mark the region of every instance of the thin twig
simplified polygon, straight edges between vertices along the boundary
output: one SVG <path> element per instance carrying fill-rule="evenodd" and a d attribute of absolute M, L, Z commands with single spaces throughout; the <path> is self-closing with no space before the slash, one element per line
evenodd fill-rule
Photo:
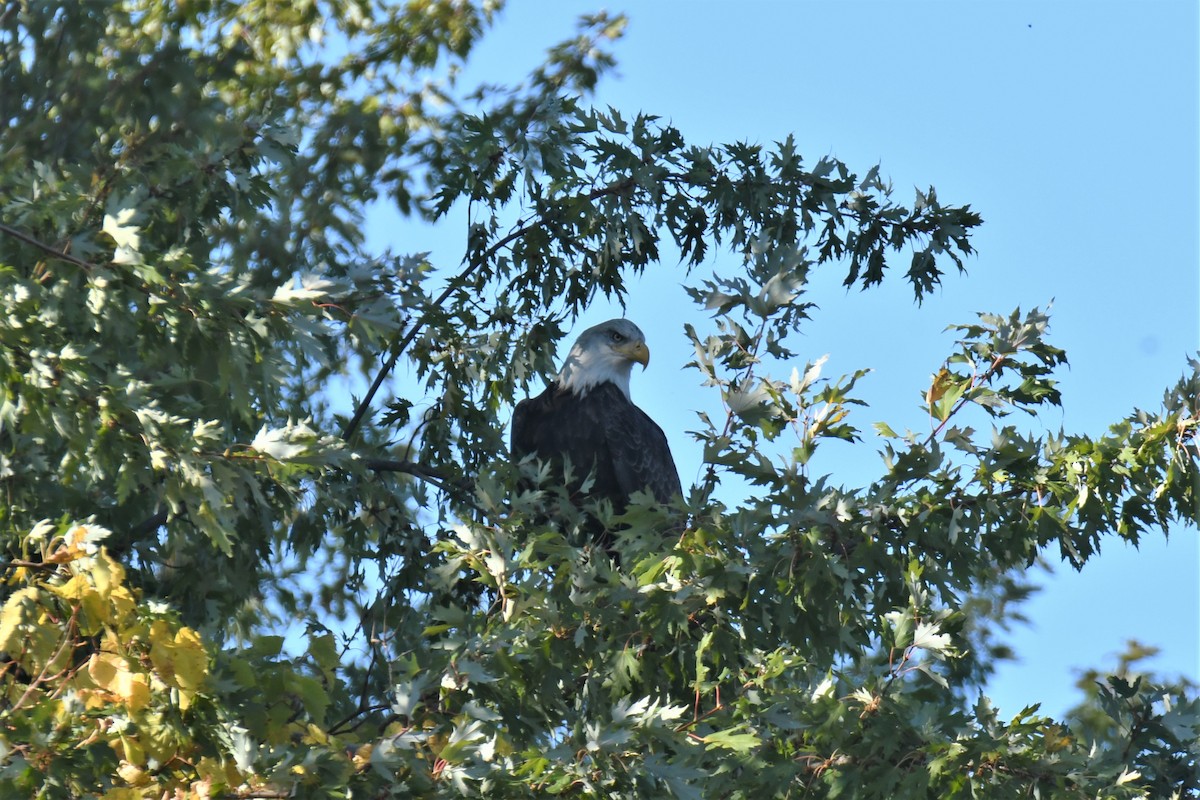
<path fill-rule="evenodd" d="M 432 485 L 439 490 L 451 495 L 486 519 L 496 519 L 496 514 L 480 505 L 473 496 L 474 483 L 470 479 L 453 476 L 438 469 L 410 461 L 369 458 L 362 461 L 368 468 L 380 472 L 399 472 L 411 475 Z"/>
<path fill-rule="evenodd" d="M 344 718 L 329 728 L 330 735 L 336 735 L 348 733 L 360 727 L 366 720 L 366 715 L 379 711 L 388 709 L 392 707 L 392 703 L 379 703 L 358 707 Z M 349 724 L 357 718 L 360 718 L 353 724 Z"/>
<path fill-rule="evenodd" d="M 371 675 L 378 660 L 379 650 L 374 644 L 374 637 L 369 637 L 368 642 L 371 652 L 370 660 L 364 672 L 359 701 L 355 709 L 343 719 L 329 728 L 330 736 L 345 732 L 342 727 L 349 724 L 354 718 L 380 708 L 373 708 L 370 702 L 370 687 Z M 352 730 L 361 724 L 361 721 L 345 730 Z M 360 629 L 363 627 L 360 620 Z"/>
<path fill-rule="evenodd" d="M 32 236 L 0 222 L 0 232 L 37 248 L 59 259 L 80 267 L 90 272 L 96 269 L 94 265 L 47 244 Z"/>
<path fill-rule="evenodd" d="M 406 460 L 367 458 L 362 461 L 369 469 L 379 472 L 399 472 L 412 475 L 425 481 L 444 491 L 465 491 L 471 489 L 471 481 L 453 476 L 435 468 Z"/>
<path fill-rule="evenodd" d="M 54 562 L 42 562 L 15 559 L 4 562 L 0 566 L 5 569 L 21 568 L 54 571 L 61 565 Z"/>
<path fill-rule="evenodd" d="M 168 521 L 168 514 L 165 508 L 160 508 L 155 514 L 134 526 L 132 533 L 136 538 L 140 538 L 156 530 Z"/>

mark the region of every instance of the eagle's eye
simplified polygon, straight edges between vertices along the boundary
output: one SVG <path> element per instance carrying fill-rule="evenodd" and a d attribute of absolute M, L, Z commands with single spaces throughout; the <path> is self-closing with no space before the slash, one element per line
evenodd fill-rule
<path fill-rule="evenodd" d="M 610 337 L 612 342 L 618 344 L 624 341 L 626 337 L 620 333 L 616 331 L 611 331 Z"/>

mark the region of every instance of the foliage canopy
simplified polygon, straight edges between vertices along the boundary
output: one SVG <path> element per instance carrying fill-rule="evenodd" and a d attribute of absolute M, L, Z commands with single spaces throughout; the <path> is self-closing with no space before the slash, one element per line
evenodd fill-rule
<path fill-rule="evenodd" d="M 925 190 L 903 206 L 875 167 L 860 175 L 832 157 L 808 163 L 792 143 L 697 146 L 661 119 L 587 105 L 625 20 L 591 15 L 522 86 L 461 89 L 452 78 L 492 19 L 496 3 L 459 0 L 25 3 L 0 8 L 0 466 L 3 599 L 0 614 L 0 794 L 54 798 L 263 797 L 528 796 L 1197 797 L 1200 708 L 1192 688 L 1126 672 L 1099 680 L 1073 720 L 1052 720 L 1029 708 L 1004 721 L 977 692 L 1004 651 L 994 632 L 1026 590 L 1017 573 L 1048 550 L 1082 568 L 1110 536 L 1136 542 L 1194 518 L 1200 474 L 1197 361 L 1154 411 L 1134 411 L 1100 438 L 1024 430 L 1007 415 L 1060 402 L 1053 375 L 1067 356 L 1047 341 L 1044 311 L 989 315 L 955 328 L 960 342 L 927 390 L 931 433 L 897 432 L 878 422 L 885 456 L 877 479 L 849 489 L 807 467 L 824 440 L 857 441 L 855 375 L 828 379 L 820 362 L 798 365 L 792 343 L 813 309 L 805 290 L 811 269 L 844 269 L 846 285 L 870 288 L 900 269 L 918 301 L 970 255 L 979 215 Z M 621 299 L 632 278 L 678 248 L 696 306 L 694 368 L 727 413 L 700 423 L 706 475 L 673 510 L 637 504 L 620 521 L 621 568 L 574 536 L 579 518 L 543 514 L 556 487 L 518 494 L 503 442 L 505 411 L 552 370 L 564 330 L 598 294 Z M 465 203 L 472 219 L 460 265 L 431 263 L 426 253 L 371 252 L 361 231 L 365 206 L 375 201 L 434 220 Z M 349 413 L 325 390 L 357 376 L 374 384 Z M 381 396 L 399 359 L 409 362 L 417 382 Z"/>

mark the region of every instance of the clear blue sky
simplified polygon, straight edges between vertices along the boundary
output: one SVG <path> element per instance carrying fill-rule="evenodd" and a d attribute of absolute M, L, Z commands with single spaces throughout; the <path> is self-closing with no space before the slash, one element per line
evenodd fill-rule
<path fill-rule="evenodd" d="M 878 162 L 906 204 L 913 188 L 934 185 L 943 203 L 970 204 L 985 217 L 967 277 L 948 275 L 942 289 L 918 309 L 899 273 L 890 288 L 846 293 L 837 273 L 817 274 L 811 297 L 820 306 L 801 346 L 808 360 L 828 353 L 827 376 L 869 367 L 875 371 L 860 386 L 871 407 L 854 412 L 867 445 L 823 452 L 812 468 L 850 486 L 870 480 L 880 468 L 871 450 L 871 422 L 885 420 L 898 430 L 929 425 L 918 406 L 920 394 L 953 345 L 947 324 L 971 322 L 978 311 L 1005 313 L 1054 302 L 1050 341 L 1066 350 L 1072 367 L 1060 373 L 1065 408 L 1043 413 L 1032 425 L 1096 435 L 1136 407 L 1155 409 L 1200 345 L 1200 270 L 1198 180 L 1198 13 L 1194 0 L 1143 2 L 631 2 L 606 6 L 631 18 L 625 38 L 616 44 L 617 72 L 602 81 L 594 101 L 631 115 L 641 110 L 668 119 L 694 144 L 743 140 L 768 144 L 792 134 L 809 163 L 828 153 L 861 174 Z M 1195 529 L 1145 539 L 1138 551 L 1113 540 L 1080 574 L 1062 565 L 1026 609 L 1033 622 L 1010 637 L 1021 662 L 1003 667 L 988 691 L 1006 717 L 1035 702 L 1057 715 L 1076 702 L 1075 670 L 1110 665 L 1128 638 L 1161 648 L 1154 669 L 1200 680 L 1200 550 Z M 648 274 L 630 300 L 627 314 L 646 331 L 654 357 L 650 370 L 634 376 L 633 398 L 667 429 L 685 484 L 699 473 L 700 449 L 685 432 L 699 426 L 684 398 L 701 395 L 698 373 L 682 370 L 691 353 L 681 326 L 704 319 L 681 290 L 682 270 L 671 260 Z M 604 8 L 590 3 L 512 0 L 469 63 L 462 83 L 517 81 L 538 63 L 545 48 L 572 34 L 575 15 Z M 430 230 L 406 230 L 401 242 L 392 223 L 372 214 L 371 241 L 403 251 L 433 250 L 434 264 L 454 266 L 462 256 L 464 225 L 453 219 Z M 620 308 L 598 303 L 578 328 L 621 314 Z M 711 266 L 733 268 L 737 261 L 716 254 Z"/>

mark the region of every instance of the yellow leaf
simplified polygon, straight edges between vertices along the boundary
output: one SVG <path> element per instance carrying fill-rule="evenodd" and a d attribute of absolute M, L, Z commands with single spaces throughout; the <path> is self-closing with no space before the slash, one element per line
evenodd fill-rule
<path fill-rule="evenodd" d="M 100 800 L 143 800 L 143 796 L 141 792 L 136 789 L 130 788 L 112 788 L 100 797 Z"/>
<path fill-rule="evenodd" d="M 64 599 L 75 600 L 81 599 L 86 593 L 95 591 L 87 579 L 84 575 L 76 575 L 62 585 L 49 587 L 53 592 Z"/>
<path fill-rule="evenodd" d="M 192 782 L 191 787 L 191 795 L 188 795 L 188 800 L 195 798 L 195 800 L 210 800 L 212 797 L 213 784 L 211 779 L 206 778 L 201 780 Z"/>
<path fill-rule="evenodd" d="M 89 660 L 87 672 L 95 684 L 116 697 L 119 701 L 124 703 L 133 714 L 148 706 L 150 698 L 150 689 L 145 675 L 131 672 L 127 660 L 115 653 L 93 653 Z"/>
<path fill-rule="evenodd" d="M 0 651 L 12 654 L 20 651 L 22 642 L 26 638 L 21 629 L 29 626 L 31 613 L 37 602 L 39 590 L 35 587 L 25 587 L 16 591 L 9 597 L 0 613 Z"/>
<path fill-rule="evenodd" d="M 126 619 L 132 614 L 136 607 L 136 599 L 130 590 L 122 585 L 114 588 L 109 598 L 113 609 L 113 614 L 111 620 L 112 624 L 120 626 L 124 624 Z"/>
<path fill-rule="evenodd" d="M 186 626 L 173 633 L 166 620 L 157 620 L 151 625 L 150 636 L 151 647 L 150 658 L 157 673 L 168 684 L 184 691 L 183 708 L 187 706 L 190 696 L 203 686 L 208 671 L 208 654 L 198 633 Z"/>
<path fill-rule="evenodd" d="M 208 672 L 208 654 L 199 634 L 191 628 L 183 627 L 175 634 L 175 641 L 179 655 L 176 661 L 176 675 L 181 688 L 199 689 L 203 684 Z"/>
<path fill-rule="evenodd" d="M 77 548 L 89 555 L 97 554 L 100 548 L 99 543 L 112 534 L 108 529 L 93 523 L 81 523 L 73 526 L 64 537 L 65 544 L 71 548 Z"/>
<path fill-rule="evenodd" d="M 327 733 L 318 726 L 312 723 L 308 723 L 307 728 L 308 738 L 313 742 L 319 745 L 324 746 L 329 743 L 329 737 Z"/>
<path fill-rule="evenodd" d="M 83 613 L 83 619 L 80 620 L 82 633 L 88 636 L 97 634 L 110 619 L 109 604 L 85 574 L 77 574 L 59 587 L 50 587 L 54 593 L 67 600 L 76 602 Z"/>
<path fill-rule="evenodd" d="M 373 746 L 370 742 L 358 748 L 359 749 L 353 753 L 352 762 L 356 771 L 361 771 L 370 766 L 370 760 L 373 750 Z"/>
<path fill-rule="evenodd" d="M 135 713 L 150 703 L 150 688 L 145 675 L 137 674 L 128 674 L 128 677 L 122 680 L 122 696 L 131 712 Z"/>
<path fill-rule="evenodd" d="M 65 666 L 71 656 L 70 647 L 60 647 L 64 634 L 61 622 L 48 614 L 44 603 L 50 599 L 37 588 L 30 586 L 17 590 L 6 601 L 0 613 L 0 651 L 4 652 L 29 673 L 34 674 L 46 669 L 48 673 L 55 673 Z"/>
<path fill-rule="evenodd" d="M 93 653 L 89 659 L 87 672 L 96 686 L 109 691 L 115 691 L 111 688 L 115 683 L 119 672 L 128 670 L 123 657 L 110 653 Z"/>
<path fill-rule="evenodd" d="M 135 765 L 128 762 L 122 762 L 117 769 L 117 774 L 128 784 L 132 786 L 141 786 L 150 783 L 150 777 L 145 770 Z"/>
<path fill-rule="evenodd" d="M 119 749 L 114 747 L 118 752 L 126 761 L 137 764 L 146 764 L 146 755 L 144 750 L 138 741 L 133 737 L 122 734 L 119 737 Z"/>
<path fill-rule="evenodd" d="M 1074 739 L 1070 732 L 1067 728 L 1057 725 L 1050 725 L 1043 733 L 1045 741 L 1047 752 L 1054 753 L 1067 749 L 1074 743 Z"/>
<path fill-rule="evenodd" d="M 933 378 L 929 389 L 926 396 L 927 403 L 931 405 L 943 396 L 952 381 L 952 375 L 946 367 L 942 367 L 939 371 Z"/>
<path fill-rule="evenodd" d="M 239 785 L 244 781 L 244 777 L 238 772 L 234 758 L 222 763 L 220 760 L 207 756 L 201 758 L 196 768 L 196 773 L 203 782 L 214 788 L 220 788 Z"/>
<path fill-rule="evenodd" d="M 125 571 L 123 566 L 111 558 L 102 548 L 99 553 L 92 559 L 87 571 L 97 589 L 106 599 L 116 587 L 123 585 L 125 580 Z M 72 569 L 79 569 L 78 564 Z"/>

